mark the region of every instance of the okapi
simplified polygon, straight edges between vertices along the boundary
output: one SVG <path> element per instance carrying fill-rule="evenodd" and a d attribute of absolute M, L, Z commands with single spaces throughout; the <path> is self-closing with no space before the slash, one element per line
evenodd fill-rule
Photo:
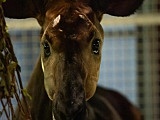
<path fill-rule="evenodd" d="M 137 8 L 142 4 L 143 0 L 7 0 L 3 5 L 5 17 L 21 19 L 26 18 L 36 18 L 42 28 L 40 44 L 41 54 L 27 87 L 28 92 L 31 96 L 33 100 L 28 100 L 30 107 L 31 115 L 33 120 L 141 120 L 141 113 L 124 97 L 115 91 L 103 89 L 104 88 L 97 87 L 97 84 L 99 73 L 101 57 L 101 51 L 104 37 L 103 30 L 100 24 L 103 14 L 107 14 L 115 16 L 128 16 L 134 13 Z M 20 111 L 17 116 L 17 120 L 26 120 Z"/>

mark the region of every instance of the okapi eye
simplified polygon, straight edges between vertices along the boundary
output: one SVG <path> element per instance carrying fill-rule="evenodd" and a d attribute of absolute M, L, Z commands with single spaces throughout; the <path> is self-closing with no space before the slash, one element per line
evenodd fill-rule
<path fill-rule="evenodd" d="M 99 54 L 100 41 L 99 39 L 94 39 L 92 42 L 92 52 L 95 54 Z"/>
<path fill-rule="evenodd" d="M 49 42 L 44 42 L 43 46 L 44 48 L 44 55 L 45 57 L 49 57 L 51 53 L 50 51 L 50 47 L 48 43 Z"/>

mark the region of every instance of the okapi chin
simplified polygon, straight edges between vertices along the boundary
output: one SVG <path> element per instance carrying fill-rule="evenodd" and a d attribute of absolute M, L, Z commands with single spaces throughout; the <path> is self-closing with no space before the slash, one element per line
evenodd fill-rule
<path fill-rule="evenodd" d="M 32 96 L 32 100 L 28 100 L 30 107 L 31 115 L 33 120 L 142 120 L 141 114 L 136 107 L 131 104 L 128 100 L 117 92 L 97 87 L 101 58 L 101 53 L 103 42 L 103 30 L 100 24 L 103 14 L 108 14 L 116 16 L 127 16 L 135 12 L 136 9 L 142 4 L 143 0 L 25 0 L 7 0 L 3 5 L 5 17 L 19 18 L 19 19 L 32 17 L 37 19 L 42 28 L 42 33 L 40 43 L 40 57 L 27 87 L 28 93 Z M 25 120 L 25 117 L 21 111 L 17 110 L 17 120 Z"/>

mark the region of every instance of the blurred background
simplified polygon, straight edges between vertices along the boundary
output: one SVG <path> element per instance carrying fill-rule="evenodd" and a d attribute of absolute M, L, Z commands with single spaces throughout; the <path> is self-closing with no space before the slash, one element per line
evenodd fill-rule
<path fill-rule="evenodd" d="M 105 15 L 102 24 L 105 34 L 105 38 L 103 48 L 103 52 L 100 75 L 99 82 L 98 84 L 104 87 L 110 88 L 118 91 L 124 95 L 134 104 L 139 107 L 143 114 L 146 120 L 160 120 L 160 0 L 145 0 L 143 5 L 136 14 L 126 18 L 116 17 Z M 39 42 L 40 38 L 39 36 L 40 32 L 40 28 L 35 19 L 16 20 L 10 19 L 6 19 L 7 21 L 8 28 L 14 47 L 15 52 L 21 67 L 21 74 L 23 81 L 23 85 L 26 85 L 32 72 L 34 66 L 39 55 Z"/>

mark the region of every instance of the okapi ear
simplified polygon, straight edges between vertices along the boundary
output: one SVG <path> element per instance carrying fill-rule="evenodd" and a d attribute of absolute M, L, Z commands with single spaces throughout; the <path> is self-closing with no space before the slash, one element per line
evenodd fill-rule
<path fill-rule="evenodd" d="M 36 18 L 38 14 L 42 12 L 41 10 L 43 9 L 43 0 L 5 0 L 7 1 L 2 4 L 4 11 L 4 13 L 5 17 L 14 18 L 20 19 L 34 17 L 32 18 Z"/>
<path fill-rule="evenodd" d="M 143 0 L 91 0 L 90 2 L 91 6 L 94 10 L 102 12 L 104 14 L 109 14 L 115 16 L 127 16 L 134 13 L 137 8 L 142 4 Z"/>

